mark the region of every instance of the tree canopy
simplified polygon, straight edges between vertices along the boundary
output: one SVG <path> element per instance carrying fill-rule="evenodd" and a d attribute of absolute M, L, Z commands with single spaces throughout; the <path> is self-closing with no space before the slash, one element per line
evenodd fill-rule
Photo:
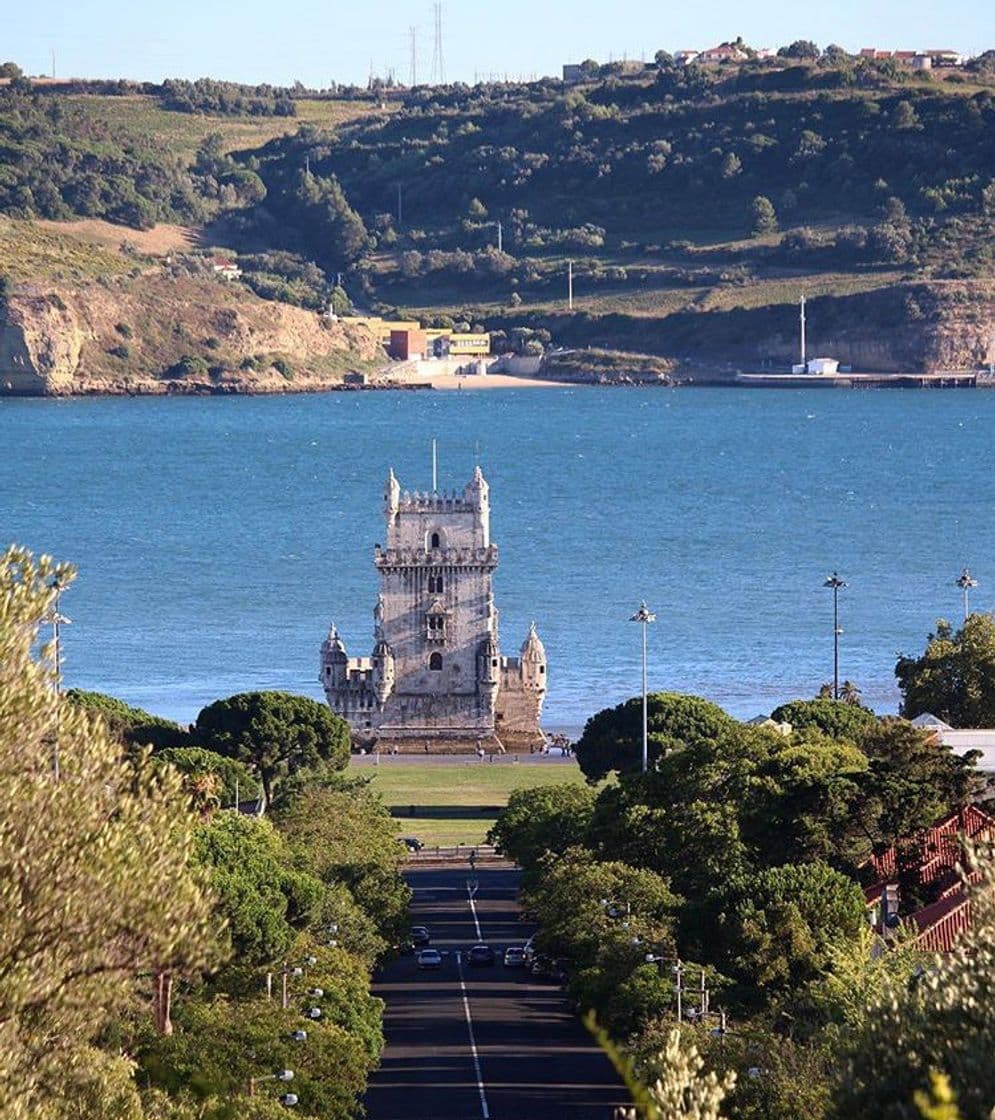
<path fill-rule="evenodd" d="M 918 657 L 900 656 L 896 664 L 895 673 L 902 696 L 902 714 L 909 718 L 928 712 L 958 727 L 995 727 L 995 620 L 991 615 L 976 613 L 969 616 L 960 629 L 955 631 L 944 619 L 937 622 L 936 631 L 929 636 L 925 651 Z"/>
<path fill-rule="evenodd" d="M 299 771 L 323 764 L 334 769 L 343 769 L 348 761 L 351 741 L 348 724 L 325 706 L 311 699 L 282 692 L 266 691 L 239 694 L 206 706 L 198 715 L 195 726 L 196 739 L 205 747 L 219 754 L 244 762 L 260 776 L 267 802 L 272 802 L 275 781 Z"/>
<path fill-rule="evenodd" d="M 856 743 L 864 730 L 874 725 L 876 718 L 873 712 L 862 706 L 828 698 L 820 698 L 812 700 L 796 700 L 780 705 L 770 714 L 773 721 L 790 723 L 796 732 L 813 727 L 834 738 L 844 738 Z"/>
<path fill-rule="evenodd" d="M 642 736 L 642 697 L 637 697 L 609 709 L 603 709 L 589 719 L 575 748 L 578 763 L 589 781 L 600 781 L 612 771 L 635 773 L 641 768 Z M 648 751 L 650 768 L 666 752 L 734 726 L 736 721 L 716 705 L 700 697 L 676 693 L 653 693 L 648 696 Z"/>
<path fill-rule="evenodd" d="M 136 975 L 165 969 L 191 973 L 220 959 L 222 949 L 215 936 L 212 892 L 190 860 L 196 827 L 177 773 L 153 766 L 146 753 L 127 759 L 101 719 L 53 692 L 50 666 L 31 657 L 41 619 L 54 604 L 53 578 L 67 583 L 72 571 L 13 547 L 0 556 L 0 771 L 4 776 L 4 802 L 0 822 L 0 1024 L 0 1113 L 15 1120 L 61 1116 L 60 1100 L 90 1100 L 89 1116 L 113 1105 L 119 1116 L 140 1109 L 127 1062 L 96 1052 L 92 1044 L 135 994 Z"/>

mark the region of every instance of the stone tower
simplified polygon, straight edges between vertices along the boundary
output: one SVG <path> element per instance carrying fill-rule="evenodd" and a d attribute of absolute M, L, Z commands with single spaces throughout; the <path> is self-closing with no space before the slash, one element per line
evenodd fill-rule
<path fill-rule="evenodd" d="M 334 625 L 321 649 L 321 679 L 330 707 L 349 721 L 358 742 L 377 742 L 377 749 L 444 753 L 534 746 L 543 741 L 539 723 L 546 686 L 546 655 L 533 623 L 518 660 L 501 657 L 498 622 L 491 581 L 498 562 L 498 547 L 490 539 L 488 484 L 478 466 L 462 492 L 403 493 L 391 469 L 384 489 L 385 547 L 375 546 L 374 563 L 379 575 L 380 592 L 374 612 L 374 644 L 371 658 L 349 659 Z"/>

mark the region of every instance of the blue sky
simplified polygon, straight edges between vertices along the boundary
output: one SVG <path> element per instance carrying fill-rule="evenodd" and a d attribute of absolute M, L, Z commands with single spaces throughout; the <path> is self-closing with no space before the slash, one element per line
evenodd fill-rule
<path fill-rule="evenodd" d="M 430 0 L 324 0 L 240 0 L 239 4 L 214 0 L 34 0 L 5 13 L 0 34 L 0 60 L 14 59 L 29 73 L 50 72 L 52 50 L 59 76 L 126 77 L 145 80 L 206 75 L 242 81 L 325 86 L 332 80 L 364 83 L 371 69 L 382 75 L 392 68 L 399 80 L 408 80 L 410 27 L 417 27 L 419 76 L 428 79 L 432 63 L 433 14 Z M 904 3 L 857 0 L 804 4 L 773 0 L 756 0 L 751 4 L 722 0 L 705 5 L 649 3 L 645 0 L 615 0 L 607 5 L 578 0 L 502 0 L 501 4 L 447 1 L 444 5 L 444 52 L 447 79 L 473 81 L 476 77 L 557 74 L 563 61 L 650 57 L 658 49 L 701 48 L 738 34 L 754 46 L 777 46 L 801 37 L 854 49 L 864 46 L 900 49 L 949 47 L 972 53 L 995 46 L 995 5 L 989 0 L 908 0 Z"/>

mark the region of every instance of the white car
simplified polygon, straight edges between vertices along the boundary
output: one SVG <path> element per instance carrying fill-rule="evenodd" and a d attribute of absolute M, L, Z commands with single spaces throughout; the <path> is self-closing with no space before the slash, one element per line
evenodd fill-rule
<path fill-rule="evenodd" d="M 416 958 L 418 969 L 437 969 L 441 967 L 443 959 L 441 953 L 436 948 L 426 948 L 419 951 Z"/>

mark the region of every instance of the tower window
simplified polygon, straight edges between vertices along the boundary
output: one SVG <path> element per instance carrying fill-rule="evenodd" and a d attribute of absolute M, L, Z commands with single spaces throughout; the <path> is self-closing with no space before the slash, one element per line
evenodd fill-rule
<path fill-rule="evenodd" d="M 430 575 L 428 578 L 428 589 L 430 593 L 442 593 L 444 588 L 443 579 L 442 575 Z"/>
<path fill-rule="evenodd" d="M 430 547 L 433 549 L 437 549 L 441 547 L 440 534 L 437 532 L 432 532 L 430 539 Z"/>
<path fill-rule="evenodd" d="M 443 667 L 443 661 L 441 653 L 436 652 L 431 654 L 429 665 L 429 669 L 433 671 L 441 671 Z"/>

